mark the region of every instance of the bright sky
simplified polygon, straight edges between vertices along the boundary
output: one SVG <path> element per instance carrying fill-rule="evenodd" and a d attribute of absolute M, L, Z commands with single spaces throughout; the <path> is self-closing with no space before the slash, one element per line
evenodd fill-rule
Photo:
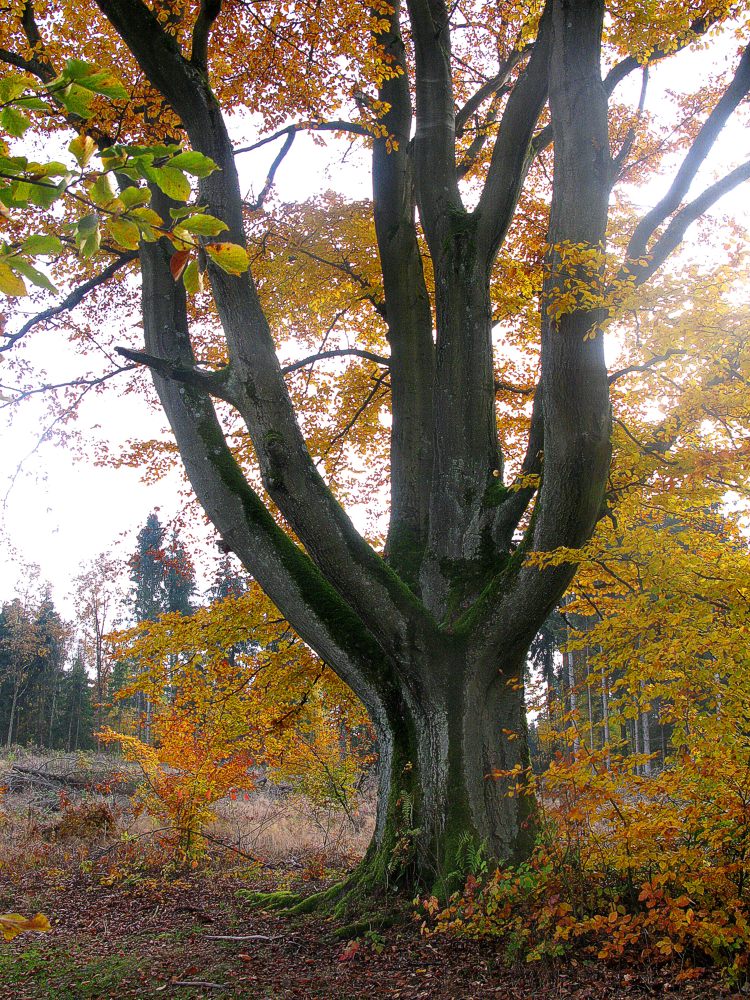
<path fill-rule="evenodd" d="M 35 399 L 22 404 L 9 427 L 7 410 L 0 410 L 3 445 L 0 456 L 0 603 L 11 598 L 22 580 L 28 563 L 39 563 L 42 575 L 52 586 L 54 599 L 65 615 L 73 612 L 66 595 L 81 562 L 115 547 L 125 560 L 135 547 L 135 535 L 155 507 L 166 522 L 182 508 L 177 474 L 155 485 L 144 485 L 137 470 L 129 468 L 98 468 L 81 457 L 73 458 L 68 450 L 53 441 L 38 441 L 46 426 L 43 403 Z M 283 198 L 300 200 L 329 187 L 341 188 L 354 197 L 370 196 L 368 169 L 357 169 L 357 158 L 350 153 L 342 165 L 339 153 L 328 153 L 301 136 L 277 174 L 277 190 Z M 134 397 L 116 398 L 114 393 L 83 406 L 76 424 L 83 440 L 105 442 L 112 450 L 137 433 L 146 438 L 160 435 L 165 421 Z M 260 189 L 278 143 L 239 160 L 247 188 Z M 59 332 L 40 338 L 35 349 L 54 381 L 56 370 L 68 362 Z M 647 108 L 664 100 L 664 86 L 680 87 L 680 66 L 667 77 L 653 76 Z M 747 133 L 739 128 L 729 144 L 737 155 L 747 151 Z M 649 193 L 655 200 L 663 193 L 665 181 L 656 181 Z M 734 197 L 739 212 L 744 198 Z"/>

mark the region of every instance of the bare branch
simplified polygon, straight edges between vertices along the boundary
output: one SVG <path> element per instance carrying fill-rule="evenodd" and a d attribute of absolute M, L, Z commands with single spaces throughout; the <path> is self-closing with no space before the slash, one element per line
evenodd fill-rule
<path fill-rule="evenodd" d="M 253 203 L 244 202 L 244 206 L 252 211 L 256 211 L 261 208 L 273 185 L 276 172 L 284 159 L 290 150 L 296 135 L 296 131 L 290 131 L 287 136 L 281 149 L 273 161 L 270 168 L 263 187 L 257 199 Z"/>
<path fill-rule="evenodd" d="M 12 398 L 0 397 L 2 401 L 1 409 L 29 398 L 62 389 L 69 388 L 82 388 L 87 390 L 105 383 L 117 376 L 136 369 L 136 364 L 120 366 L 100 376 L 88 378 L 83 377 L 58 383 L 46 383 L 33 389 L 21 390 L 13 386 L 0 383 L 0 390 L 6 390 L 16 393 Z"/>
<path fill-rule="evenodd" d="M 522 386 L 502 380 L 495 379 L 495 392 L 506 392 L 519 395 L 533 395 L 537 388 L 533 386 L 529 387 Z"/>
<path fill-rule="evenodd" d="M 192 40 L 191 63 L 201 71 L 206 72 L 208 67 L 208 40 L 211 28 L 221 10 L 221 0 L 201 0 L 199 13 L 195 23 Z"/>
<path fill-rule="evenodd" d="M 621 378 L 632 373 L 647 371 L 654 366 L 665 361 L 674 356 L 684 356 L 687 352 L 675 349 L 669 349 L 664 354 L 654 356 L 647 361 L 641 364 L 629 365 L 610 374 L 608 378 L 609 384 L 612 384 Z"/>
<path fill-rule="evenodd" d="M 513 70 L 532 50 L 533 45 L 528 45 L 521 49 L 515 49 L 501 66 L 495 76 L 480 87 L 457 113 L 455 122 L 456 134 L 461 136 L 470 117 L 477 111 L 484 101 L 502 91 Z"/>
<path fill-rule="evenodd" d="M 477 242 L 488 261 L 492 260 L 510 225 L 528 169 L 532 161 L 531 146 L 533 131 L 547 99 L 551 29 L 551 3 L 547 2 L 528 64 L 511 91 L 494 147 L 486 182 L 474 214 L 478 221 Z"/>
<path fill-rule="evenodd" d="M 647 213 L 636 228 L 627 250 L 627 258 L 638 259 L 646 254 L 649 240 L 657 228 L 671 215 L 676 212 L 687 193 L 698 171 L 705 161 L 729 117 L 750 90 L 750 45 L 744 51 L 733 79 L 701 128 L 685 156 L 668 192 L 652 210 Z"/>
<path fill-rule="evenodd" d="M 616 179 L 632 148 L 636 133 L 636 127 L 629 128 L 621 147 L 617 154 L 613 157 L 612 166 L 612 170 L 613 178 Z M 640 96 L 636 116 L 637 120 L 640 120 L 644 109 L 649 76 L 648 66 L 644 66 L 642 74 L 642 82 Z"/>
<path fill-rule="evenodd" d="M 247 146 L 241 147 L 234 150 L 234 156 L 254 151 L 284 136 L 303 131 L 328 131 L 347 132 L 364 136 L 372 135 L 364 126 L 343 120 L 335 120 L 328 122 L 317 122 L 297 123 L 286 127 Z"/>
<path fill-rule="evenodd" d="M 185 384 L 209 393 L 230 403 L 234 402 L 227 386 L 230 371 L 229 366 L 213 371 L 207 371 L 194 367 L 179 365 L 167 359 L 159 358 L 144 352 L 122 347 L 117 347 L 116 352 L 123 357 L 138 364 L 147 366 L 165 378 Z"/>
<path fill-rule="evenodd" d="M 282 374 L 288 374 L 304 367 L 314 365 L 317 361 L 332 358 L 346 356 L 354 356 L 366 359 L 384 367 L 389 367 L 389 359 L 383 357 L 366 350 L 351 348 L 335 349 L 320 352 L 309 356 L 282 368 Z"/>
<path fill-rule="evenodd" d="M 689 226 L 704 214 L 713 204 L 740 184 L 750 179 L 750 160 L 730 172 L 718 181 L 708 187 L 705 191 L 676 214 L 663 233 L 652 246 L 645 257 L 641 257 L 639 262 L 641 266 L 634 266 L 637 261 L 631 261 L 622 271 L 634 275 L 636 286 L 641 284 L 657 270 L 682 241 Z"/>

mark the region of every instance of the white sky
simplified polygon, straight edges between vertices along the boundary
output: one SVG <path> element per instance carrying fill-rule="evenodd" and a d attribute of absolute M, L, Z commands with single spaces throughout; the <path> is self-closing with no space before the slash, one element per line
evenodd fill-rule
<path fill-rule="evenodd" d="M 136 535 L 151 510 L 158 507 L 163 521 L 168 521 L 183 505 L 178 498 L 179 478 L 176 473 L 157 485 L 143 485 L 138 470 L 130 468 L 100 468 L 71 454 L 56 442 L 37 442 L 45 425 L 44 407 L 39 400 L 25 402 L 9 426 L 7 410 L 0 410 L 2 445 L 0 452 L 0 603 L 11 598 L 21 583 L 28 563 L 38 563 L 63 614 L 73 614 L 66 594 L 81 562 L 113 548 L 125 559 L 134 549 Z M 367 169 L 357 169 L 357 158 L 350 153 L 342 166 L 339 155 L 328 154 L 301 135 L 277 174 L 276 190 L 283 198 L 300 200 L 333 186 L 356 198 L 370 196 L 370 179 Z M 165 421 L 133 397 L 118 399 L 115 391 L 83 407 L 76 424 L 82 437 L 106 442 L 112 450 L 138 432 L 145 438 L 159 435 Z M 247 186 L 259 190 L 278 144 L 242 157 L 239 162 Z M 747 132 L 738 128 L 728 144 L 735 155 L 747 154 Z M 44 344 L 44 364 L 53 379 L 56 361 L 49 337 Z M 653 72 L 647 109 L 660 100 L 658 74 Z M 680 67 L 678 63 L 660 86 L 680 87 Z M 656 200 L 663 192 L 666 180 L 656 180 L 649 192 Z M 743 210 L 748 188 L 733 197 L 737 211 Z M 0 382 L 9 381 L 0 367 Z"/>

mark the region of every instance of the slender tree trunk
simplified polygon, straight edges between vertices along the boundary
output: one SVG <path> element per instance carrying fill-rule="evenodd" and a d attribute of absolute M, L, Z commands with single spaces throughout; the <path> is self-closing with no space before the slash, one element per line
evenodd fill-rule
<path fill-rule="evenodd" d="M 19 685 L 15 684 L 13 690 L 13 696 L 11 705 L 6 746 L 9 751 L 11 749 L 14 731 L 14 725 L 19 693 Z"/>

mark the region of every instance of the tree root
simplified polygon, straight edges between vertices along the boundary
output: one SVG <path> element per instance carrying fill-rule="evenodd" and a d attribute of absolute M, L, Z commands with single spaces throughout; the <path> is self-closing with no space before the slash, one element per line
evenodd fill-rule
<path fill-rule="evenodd" d="M 369 864 L 364 863 L 346 879 L 307 896 L 289 891 L 261 892 L 242 889 L 237 891 L 237 896 L 248 902 L 252 908 L 282 913 L 289 916 L 299 916 L 311 913 L 336 921 L 346 921 L 345 925 L 333 932 L 335 937 L 351 937 L 370 929 L 389 926 L 407 919 L 410 912 L 405 894 L 394 887 L 389 888 L 384 885 L 377 869 Z"/>

